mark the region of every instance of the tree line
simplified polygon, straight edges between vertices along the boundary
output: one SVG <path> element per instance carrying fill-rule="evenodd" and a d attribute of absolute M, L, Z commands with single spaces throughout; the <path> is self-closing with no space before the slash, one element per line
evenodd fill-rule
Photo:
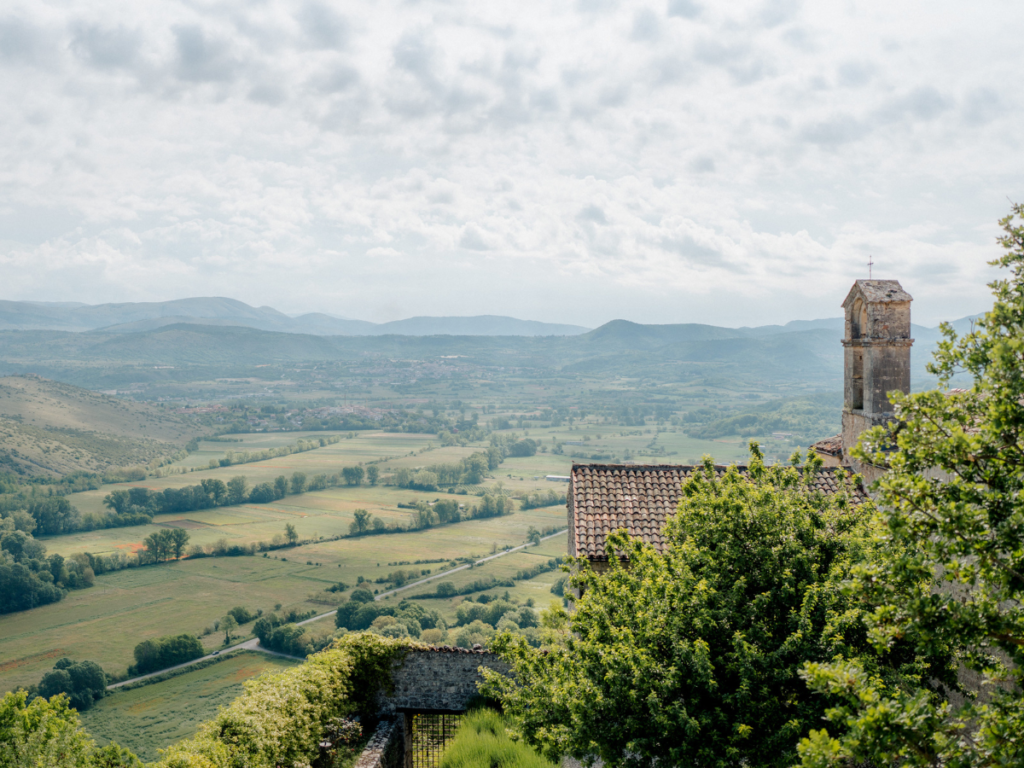
<path fill-rule="evenodd" d="M 61 600 L 68 590 L 91 586 L 95 575 L 87 557 L 79 555 L 67 559 L 56 553 L 47 556 L 45 546 L 34 538 L 31 533 L 16 529 L 14 521 L 9 517 L 0 520 L 0 614 L 25 610 Z"/>

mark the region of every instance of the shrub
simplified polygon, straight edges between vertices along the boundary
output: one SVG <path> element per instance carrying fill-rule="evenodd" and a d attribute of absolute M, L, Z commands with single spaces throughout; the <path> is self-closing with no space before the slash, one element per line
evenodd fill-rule
<path fill-rule="evenodd" d="M 198 638 L 189 634 L 182 634 L 177 636 L 169 636 L 153 640 L 147 640 L 140 643 L 134 649 L 136 664 L 129 667 L 129 674 L 143 674 L 186 662 L 204 656 L 204 650 Z"/>
<path fill-rule="evenodd" d="M 81 726 L 78 713 L 69 706 L 67 696 L 59 695 L 48 700 L 40 697 L 27 702 L 27 691 L 22 690 L 0 697 L 0 766 L 45 766 L 49 768 L 142 768 L 142 764 L 135 755 L 113 743 L 99 750 Z"/>
<path fill-rule="evenodd" d="M 374 599 L 372 594 L 369 589 L 363 588 L 358 588 L 353 591 L 350 596 L 350 600 L 354 602 L 366 603 L 373 602 Z"/>
<path fill-rule="evenodd" d="M 554 764 L 549 762 L 524 743 L 512 741 L 507 734 L 504 721 L 500 714 L 491 710 L 481 709 L 470 713 L 464 719 L 454 739 L 443 753 L 439 768 L 476 768 L 480 766 L 489 766 L 493 768 L 554 768 Z"/>
<path fill-rule="evenodd" d="M 54 666 L 53 670 L 43 676 L 38 687 L 40 695 L 48 699 L 62 693 L 67 695 L 72 706 L 81 711 L 90 708 L 94 701 L 105 696 L 107 682 L 105 673 L 99 665 L 91 661 L 76 662 L 68 658 L 61 658 Z"/>
<path fill-rule="evenodd" d="M 459 592 L 453 582 L 444 582 L 437 585 L 436 594 L 438 598 L 446 598 L 454 596 Z"/>
<path fill-rule="evenodd" d="M 407 648 L 406 643 L 368 634 L 341 637 L 329 650 L 313 655 L 306 663 L 279 674 L 263 676 L 245 683 L 246 692 L 225 708 L 212 720 L 201 726 L 196 736 L 170 747 L 160 765 L 164 768 L 226 768 L 245 765 L 249 768 L 272 768 L 279 765 L 308 765 L 317 757 L 322 734 L 337 719 L 368 708 L 381 689 L 389 687 L 392 664 Z"/>
<path fill-rule="evenodd" d="M 237 606 L 228 611 L 228 615 L 230 615 L 234 618 L 238 625 L 242 625 L 254 620 L 261 614 L 257 612 L 251 612 L 246 608 L 241 606 Z"/>

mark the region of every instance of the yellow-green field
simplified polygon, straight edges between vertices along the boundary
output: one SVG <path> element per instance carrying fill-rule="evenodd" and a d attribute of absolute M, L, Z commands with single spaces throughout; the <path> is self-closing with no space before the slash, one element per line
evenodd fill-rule
<path fill-rule="evenodd" d="M 411 514 L 397 503 L 449 497 L 469 506 L 478 502 L 477 496 L 419 492 L 383 485 L 362 485 L 289 496 L 270 504 L 229 507 L 157 517 L 151 525 L 95 531 L 42 539 L 49 551 L 67 555 L 85 551 L 95 554 L 137 550 L 146 536 L 167 523 L 187 529 L 191 544 L 208 545 L 225 538 L 229 544 L 268 542 L 293 523 L 301 539 L 313 542 L 255 557 L 193 559 L 100 575 L 93 588 L 71 592 L 62 602 L 0 617 L 0 691 L 34 683 L 61 656 L 98 661 L 108 672 L 121 673 L 132 660 L 132 648 L 142 640 L 184 632 L 199 634 L 235 605 L 270 611 L 279 603 L 286 609 L 327 611 L 328 607 L 307 598 L 339 580 L 354 585 L 358 576 L 373 580 L 390 572 L 389 562 L 488 555 L 493 549 L 523 544 L 531 526 L 541 530 L 565 527 L 564 506 L 516 512 L 508 516 L 396 534 L 333 541 L 321 540 L 348 533 L 354 510 L 362 507 L 389 522 L 408 522 Z M 719 462 L 741 460 L 747 453 L 741 442 L 694 441 L 680 433 L 586 423 L 571 427 L 529 430 L 528 434 L 548 450 L 531 457 L 508 458 L 478 489 L 494 488 L 498 483 L 514 495 L 549 490 L 565 493 L 565 484 L 545 481 L 545 475 L 567 475 L 573 459 L 551 453 L 552 438 L 582 442 L 564 450 L 623 455 L 629 450 L 637 463 L 684 463 L 712 450 Z M 294 472 L 337 473 L 342 467 L 379 459 L 383 477 L 399 468 L 453 462 L 483 448 L 485 444 L 438 448 L 435 436 L 364 432 L 324 448 L 260 462 L 147 480 L 145 486 L 155 489 L 194 484 L 206 477 L 228 478 L 242 474 L 253 484 Z M 241 443 L 203 443 L 209 461 L 227 451 L 255 450 L 292 443 L 303 433 L 240 435 Z M 492 572 L 500 579 L 538 559 L 532 548 L 529 553 L 515 554 L 452 578 L 458 584 Z M 101 511 L 103 497 L 119 485 L 70 497 L 81 511 Z M 565 553 L 565 536 L 545 543 L 541 551 L 552 556 Z M 516 586 L 522 597 L 544 589 L 539 586 Z M 203 637 L 208 648 L 218 644 L 218 635 Z"/>
<path fill-rule="evenodd" d="M 83 724 L 101 746 L 113 740 L 129 748 L 145 761 L 153 761 L 159 758 L 158 751 L 194 734 L 199 724 L 213 716 L 219 707 L 227 704 L 242 693 L 244 681 L 265 672 L 278 672 L 295 665 L 294 661 L 257 652 L 244 652 L 213 665 L 183 674 L 165 681 L 125 691 L 114 691 L 82 715 Z"/>
<path fill-rule="evenodd" d="M 397 600 L 411 595 L 435 592 L 438 583 L 449 580 L 459 588 L 474 581 L 492 576 L 499 580 L 511 578 L 519 571 L 534 567 L 555 557 L 564 556 L 567 549 L 567 534 L 563 533 L 543 542 L 537 547 L 532 547 L 487 562 L 472 569 L 468 569 L 418 587 L 411 588 L 390 599 Z M 511 597 L 524 603 L 532 597 L 539 610 L 560 599 L 549 591 L 556 580 L 565 574 L 559 568 L 543 573 L 532 579 L 516 582 L 515 587 L 496 587 L 485 592 L 502 597 L 507 592 Z M 450 626 L 454 625 L 457 606 L 468 596 L 458 596 L 453 598 L 417 600 L 417 604 L 428 610 L 438 610 Z M 471 595 L 475 600 L 482 592 Z"/>

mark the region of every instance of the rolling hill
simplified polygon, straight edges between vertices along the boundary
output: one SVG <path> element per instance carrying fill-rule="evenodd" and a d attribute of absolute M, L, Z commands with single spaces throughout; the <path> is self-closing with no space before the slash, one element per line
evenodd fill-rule
<path fill-rule="evenodd" d="M 142 465 L 181 449 L 186 442 L 204 430 L 188 418 L 166 412 L 160 407 L 117 399 L 69 385 L 32 376 L 0 377 L 0 469 L 22 475 L 62 476 L 75 471 L 102 472 L 113 467 Z"/>
<path fill-rule="evenodd" d="M 292 317 L 269 307 L 253 307 L 237 300 L 220 297 L 199 297 L 162 302 L 149 302 L 90 305 L 67 303 L 0 301 L 0 330 L 58 330 L 78 332 L 99 330 L 109 333 L 136 333 L 154 330 L 167 325 L 190 324 L 240 326 L 262 330 L 325 336 L 410 335 L 478 335 L 547 336 L 580 334 L 589 330 L 580 326 L 546 323 L 499 316 L 451 317 L 416 317 L 380 324 L 338 317 L 323 313 L 309 313 Z"/>

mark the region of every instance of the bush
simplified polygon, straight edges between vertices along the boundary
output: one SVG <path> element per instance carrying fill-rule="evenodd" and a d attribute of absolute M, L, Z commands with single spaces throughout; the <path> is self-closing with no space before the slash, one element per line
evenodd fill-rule
<path fill-rule="evenodd" d="M 459 592 L 453 582 L 443 582 L 438 585 L 435 593 L 438 598 L 446 598 L 454 596 Z"/>
<path fill-rule="evenodd" d="M 68 658 L 62 658 L 54 666 L 53 670 L 43 676 L 38 686 L 39 694 L 47 699 L 62 693 L 67 695 L 72 706 L 81 711 L 88 709 L 94 702 L 105 695 L 107 682 L 105 673 L 99 665 L 91 661 L 76 662 Z"/>
<path fill-rule="evenodd" d="M 454 739 L 446 749 L 440 763 L 440 768 L 477 768 L 482 765 L 494 768 L 555 768 L 555 764 L 549 762 L 524 743 L 513 741 L 508 737 L 502 716 L 493 710 L 481 709 L 469 713 L 464 719 Z"/>
<path fill-rule="evenodd" d="M 153 640 L 147 640 L 137 644 L 134 650 L 134 655 L 136 663 L 128 668 L 129 675 L 144 674 L 186 662 L 206 655 L 198 638 L 189 634 L 182 634 L 177 636 L 169 636 Z"/>
<path fill-rule="evenodd" d="M 202 726 L 196 736 L 170 747 L 160 765 L 164 768 L 225 768 L 242 765 L 254 768 L 269 768 L 280 765 L 309 765 L 318 755 L 321 736 L 329 726 L 339 718 L 368 709 L 381 689 L 389 684 L 392 664 L 406 649 L 405 643 L 373 635 L 352 635 L 338 639 L 332 648 L 313 656 L 305 663 L 280 674 L 262 676 L 246 683 L 246 692 Z"/>
<path fill-rule="evenodd" d="M 237 606 L 226 612 L 234 618 L 238 625 L 242 625 L 254 620 L 261 615 L 261 612 L 251 612 L 246 608 L 241 606 Z"/>

